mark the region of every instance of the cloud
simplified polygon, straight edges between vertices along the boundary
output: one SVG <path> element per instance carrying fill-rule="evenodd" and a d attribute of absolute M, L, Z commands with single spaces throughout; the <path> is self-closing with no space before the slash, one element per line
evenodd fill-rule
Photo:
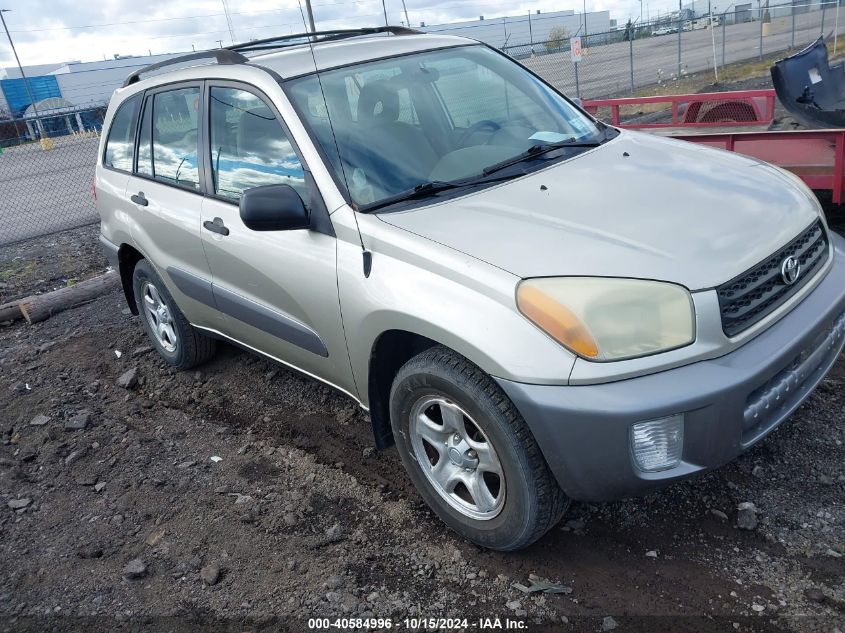
<path fill-rule="evenodd" d="M 4 0 L 3 7 L 12 10 L 4 14 L 23 65 L 31 65 L 75 60 L 90 61 L 121 55 L 142 55 L 216 47 L 219 39 L 224 45 L 232 43 L 221 0 L 150 0 L 102 0 L 98 2 L 82 2 L 78 0 Z M 518 15 L 539 9 L 545 12 L 564 9 L 583 10 L 583 0 L 574 0 L 567 4 L 549 0 L 518 2 L 503 0 L 405 0 L 411 25 L 446 23 L 460 20 Z M 236 41 L 303 31 L 303 20 L 297 0 L 228 0 Z M 379 25 L 385 23 L 381 0 L 312 0 L 317 26 L 324 29 Z M 610 9 L 613 17 L 623 20 L 629 15 L 639 15 L 639 0 L 586 0 L 587 11 Z M 401 0 L 385 0 L 389 22 L 398 24 L 405 19 Z M 0 66 L 13 66 L 15 61 L 5 41 L 0 44 Z M 659 6 L 663 12 L 673 5 L 670 0 L 656 0 L 650 5 L 653 13 Z"/>

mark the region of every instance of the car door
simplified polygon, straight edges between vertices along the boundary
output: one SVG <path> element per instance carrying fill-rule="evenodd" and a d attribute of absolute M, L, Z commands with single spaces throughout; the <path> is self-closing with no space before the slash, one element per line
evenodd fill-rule
<path fill-rule="evenodd" d="M 214 298 L 219 309 L 227 315 L 222 334 L 354 394 L 355 390 L 341 318 L 336 274 L 336 240 L 319 194 L 280 115 L 269 99 L 255 88 L 238 83 L 210 81 L 206 88 L 208 142 L 206 146 L 208 193 L 202 205 L 202 239 L 212 276 Z M 238 204 L 242 193 L 250 188 L 275 184 L 289 184 L 299 195 L 311 213 L 324 212 L 328 229 L 257 231 L 247 228 L 241 220 Z"/>
<path fill-rule="evenodd" d="M 126 189 L 132 174 L 138 117 L 143 96 L 141 92 L 127 98 L 117 107 L 108 127 L 103 153 L 98 162 L 95 184 L 95 199 L 98 211 L 101 217 L 101 231 L 104 237 L 116 245 L 126 242 L 131 242 L 131 234 L 124 228 L 125 224 L 122 219 L 135 213 L 136 209 L 126 194 Z"/>
<path fill-rule="evenodd" d="M 199 149 L 202 114 L 202 82 L 169 85 L 146 91 L 140 121 L 135 169 L 126 189 L 126 196 L 134 206 L 132 234 L 135 243 L 163 279 L 181 310 L 194 325 L 216 329 L 221 326 L 224 317 L 215 309 L 211 289 L 211 277 L 201 240 L 201 219 L 202 197 L 200 174 L 202 157 Z"/>

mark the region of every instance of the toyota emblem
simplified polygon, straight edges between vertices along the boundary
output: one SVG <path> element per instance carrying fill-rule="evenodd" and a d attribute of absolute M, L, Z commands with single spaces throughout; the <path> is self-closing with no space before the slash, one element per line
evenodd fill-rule
<path fill-rule="evenodd" d="M 793 285 L 799 278 L 801 271 L 801 264 L 794 256 L 789 256 L 783 262 L 781 268 L 781 275 L 783 280 L 786 285 Z"/>

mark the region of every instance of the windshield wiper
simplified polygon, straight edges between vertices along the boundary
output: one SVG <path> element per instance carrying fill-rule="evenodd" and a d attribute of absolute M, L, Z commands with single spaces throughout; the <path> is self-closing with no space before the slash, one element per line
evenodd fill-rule
<path fill-rule="evenodd" d="M 600 140 L 594 141 L 576 141 L 573 139 L 552 143 L 537 144 L 533 145 L 523 152 L 513 157 L 487 167 L 482 171 L 482 175 L 489 175 L 511 166 L 542 155 L 558 149 L 567 148 L 590 148 L 597 147 L 603 143 L 608 138 L 604 137 Z"/>
<path fill-rule="evenodd" d="M 369 212 L 402 202 L 427 198 L 434 196 L 443 191 L 459 188 L 496 182 L 514 178 L 522 174 L 513 174 L 505 176 L 499 176 L 492 178 L 473 177 L 454 181 L 433 181 L 422 183 L 408 190 L 399 193 L 369 205 L 364 205 L 360 210 L 364 212 Z"/>
<path fill-rule="evenodd" d="M 401 202 L 429 197 L 443 191 L 461 186 L 460 184 L 446 181 L 432 181 L 417 185 L 411 189 L 404 191 L 369 205 L 366 205 L 362 210 L 367 212 L 378 209 Z"/>

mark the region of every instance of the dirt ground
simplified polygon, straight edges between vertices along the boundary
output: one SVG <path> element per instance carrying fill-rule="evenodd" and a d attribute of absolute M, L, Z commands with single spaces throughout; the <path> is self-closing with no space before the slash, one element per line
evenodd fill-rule
<path fill-rule="evenodd" d="M 482 550 L 451 534 L 426 508 L 411 487 L 394 450 L 375 452 L 367 416 L 342 394 L 273 364 L 225 345 L 200 371 L 174 372 L 149 348 L 138 319 L 129 314 L 119 291 L 33 326 L 20 323 L 0 328 L 0 631 L 86 630 L 249 630 L 306 631 L 313 617 L 393 618 L 394 628 L 405 629 L 405 617 L 468 617 L 466 630 L 478 630 L 479 618 L 509 618 L 532 631 L 845 631 L 845 462 L 845 358 L 792 419 L 736 462 L 714 472 L 642 498 L 597 505 L 575 504 L 559 526 L 527 551 L 505 554 Z M 106 264 L 96 248 L 97 226 L 4 248 L 0 272 L 6 271 L 6 297 L 55 287 L 104 269 Z M 524 594 L 514 583 L 528 586 L 535 576 L 561 585 L 559 594 Z M 737 510 L 744 501 L 754 503 L 753 518 Z M 127 371 L 136 371 L 136 380 L 118 381 Z M 426 621 L 414 630 L 439 630 Z"/>

